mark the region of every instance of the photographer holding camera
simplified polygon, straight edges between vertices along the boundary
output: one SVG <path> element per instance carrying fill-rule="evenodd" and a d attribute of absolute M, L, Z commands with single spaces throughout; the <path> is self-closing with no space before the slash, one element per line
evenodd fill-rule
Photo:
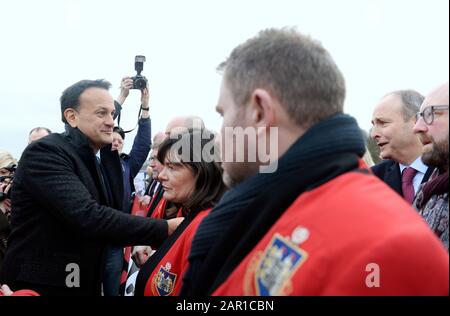
<path fill-rule="evenodd" d="M 17 161 L 5 150 L 0 150 L 0 270 L 2 263 L 6 250 L 7 242 L 10 232 L 9 217 L 11 209 L 10 190 L 12 183 L 13 176 L 17 165 Z"/>
<path fill-rule="evenodd" d="M 146 79 L 144 88 L 138 87 L 141 91 L 141 113 L 138 122 L 138 128 L 130 154 L 122 153 L 125 139 L 125 133 L 122 128 L 116 126 L 113 130 L 113 134 L 112 151 L 117 151 L 119 155 L 123 173 L 123 182 L 124 190 L 122 211 L 126 213 L 130 213 L 132 201 L 132 194 L 135 190 L 133 180 L 139 172 L 147 157 L 151 146 L 151 123 L 149 115 L 149 93 Z M 118 296 L 123 263 L 123 248 L 119 246 L 108 246 L 106 253 L 105 267 L 103 277 L 103 292 L 105 296 Z M 129 94 L 129 89 L 136 89 L 134 78 L 128 77 L 124 77 L 121 82 L 121 91 L 117 101 L 122 106 Z"/>

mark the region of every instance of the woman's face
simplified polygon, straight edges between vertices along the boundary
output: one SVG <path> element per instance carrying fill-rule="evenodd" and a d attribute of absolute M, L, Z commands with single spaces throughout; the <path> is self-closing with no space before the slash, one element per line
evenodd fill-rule
<path fill-rule="evenodd" d="M 0 171 L 0 176 L 10 176 L 11 174 L 11 173 L 8 169 L 4 168 L 1 168 Z"/>
<path fill-rule="evenodd" d="M 177 162 L 172 162 L 170 159 L 170 154 L 165 160 L 162 171 L 159 174 L 158 178 L 162 185 L 164 189 L 164 198 L 168 201 L 176 203 L 184 204 L 192 194 L 195 188 L 195 176 L 192 170 L 187 166 L 181 163 Z"/>
<path fill-rule="evenodd" d="M 0 184 L 4 183 L 8 183 L 11 182 L 11 177 L 13 176 L 13 172 L 12 172 L 6 168 L 0 168 Z"/>

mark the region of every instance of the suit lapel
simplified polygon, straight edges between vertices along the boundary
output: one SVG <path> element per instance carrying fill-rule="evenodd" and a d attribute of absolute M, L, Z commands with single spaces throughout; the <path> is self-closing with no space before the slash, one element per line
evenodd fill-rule
<path fill-rule="evenodd" d="M 108 145 L 101 150 L 101 163 L 105 172 L 107 179 L 110 188 L 113 201 L 111 206 L 117 209 L 122 209 L 122 201 L 124 193 L 123 184 L 123 177 L 121 165 L 119 156 L 116 151 L 111 151 L 111 145 Z"/>
<path fill-rule="evenodd" d="M 385 183 L 386 183 L 399 194 L 403 196 L 402 186 L 400 170 L 399 165 L 398 163 L 395 163 L 390 166 L 385 175 L 384 179 Z"/>

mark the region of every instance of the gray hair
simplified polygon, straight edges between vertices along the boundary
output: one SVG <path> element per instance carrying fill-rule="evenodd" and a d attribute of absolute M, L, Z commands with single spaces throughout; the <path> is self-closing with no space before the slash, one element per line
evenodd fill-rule
<path fill-rule="evenodd" d="M 42 130 L 46 131 L 48 134 L 52 134 L 52 132 L 49 128 L 43 127 L 36 127 L 32 129 L 29 133 L 30 136 L 33 132 L 38 132 Z"/>
<path fill-rule="evenodd" d="M 219 65 L 218 70 L 223 70 L 226 82 L 229 86 L 236 104 L 243 105 L 247 103 L 253 91 L 258 88 L 263 88 L 269 91 L 286 109 L 297 125 L 307 128 L 337 113 L 342 113 L 345 96 L 345 79 L 328 52 L 324 49 L 320 43 L 307 36 L 301 34 L 294 29 L 269 29 L 261 31 L 256 37 L 250 39 L 233 50 L 230 56 L 226 61 Z"/>
<path fill-rule="evenodd" d="M 409 121 L 411 118 L 415 117 L 416 113 L 419 112 L 421 104 L 423 103 L 425 97 L 417 91 L 413 90 L 399 90 L 391 93 L 388 95 L 395 95 L 401 98 L 402 104 L 402 111 L 403 117 L 405 122 Z"/>

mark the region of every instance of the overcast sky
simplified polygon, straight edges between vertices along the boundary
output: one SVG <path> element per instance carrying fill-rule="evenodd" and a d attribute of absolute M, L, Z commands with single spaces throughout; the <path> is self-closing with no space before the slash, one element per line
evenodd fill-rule
<path fill-rule="evenodd" d="M 26 145 L 29 130 L 36 126 L 46 126 L 57 132 L 64 131 L 60 117 L 59 97 L 66 87 L 82 79 L 107 79 L 113 84 L 112 93 L 115 98 L 119 94 L 118 86 L 123 75 L 134 75 L 134 56 L 139 53 L 148 57 L 143 74 L 149 79 L 151 94 L 151 112 L 153 131 L 163 130 L 168 120 L 175 115 L 194 114 L 203 117 L 208 128 L 218 131 L 222 120 L 214 110 L 217 101 L 221 77 L 216 72 L 216 66 L 225 59 L 232 49 L 262 29 L 272 27 L 296 26 L 298 30 L 320 40 L 329 51 L 344 74 L 347 86 L 346 112 L 356 117 L 362 128 L 369 130 L 372 108 L 383 95 L 393 90 L 411 88 L 425 94 L 449 78 L 449 0 L 234 0 L 129 0 L 125 1 L 69 0 L 10 1 L 0 0 L 0 148 L 8 150 L 18 159 Z M 121 123 L 125 129 L 132 128 L 136 122 L 139 103 L 139 91 L 133 91 L 124 106 Z M 125 152 L 130 149 L 133 135 L 126 138 Z"/>

